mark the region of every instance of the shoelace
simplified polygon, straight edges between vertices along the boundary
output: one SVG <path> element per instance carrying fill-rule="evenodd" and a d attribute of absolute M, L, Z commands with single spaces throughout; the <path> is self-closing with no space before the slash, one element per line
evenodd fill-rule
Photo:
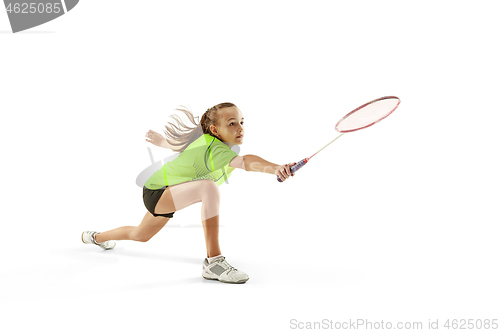
<path fill-rule="evenodd" d="M 217 259 L 213 262 L 211 263 L 218 262 L 223 263 L 228 267 L 226 271 L 229 273 L 232 271 L 237 271 L 237 269 L 230 265 L 225 259 L 226 258 L 218 258 L 220 259 Z"/>

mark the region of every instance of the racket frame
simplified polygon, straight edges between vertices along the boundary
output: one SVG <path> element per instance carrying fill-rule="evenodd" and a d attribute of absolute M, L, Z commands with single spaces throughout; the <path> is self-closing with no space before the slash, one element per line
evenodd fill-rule
<path fill-rule="evenodd" d="M 340 133 L 346 133 L 355 131 L 369 127 L 377 123 L 386 118 L 396 110 L 400 103 L 401 102 L 399 98 L 395 96 L 387 96 L 376 99 L 364 104 L 350 112 L 340 119 L 335 126 L 335 130 L 339 132 Z M 338 127 L 341 122 L 348 117 L 357 111 L 367 106 L 367 105 L 386 99 L 394 99 L 398 100 L 398 102 L 393 109 L 389 112 L 383 117 L 365 126 L 353 129 L 347 130 L 339 130 Z"/>

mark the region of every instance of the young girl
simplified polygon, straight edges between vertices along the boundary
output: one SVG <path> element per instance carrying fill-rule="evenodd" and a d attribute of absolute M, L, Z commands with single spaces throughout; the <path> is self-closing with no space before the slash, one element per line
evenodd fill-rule
<path fill-rule="evenodd" d="M 273 164 L 255 155 L 238 156 L 230 147 L 242 144 L 244 135 L 243 116 L 240 110 L 233 103 L 221 103 L 207 110 L 197 125 L 191 112 L 184 109 L 176 109 L 186 114 L 195 127 L 189 127 L 173 116 L 178 125 L 165 126 L 167 139 L 151 130 L 146 134 L 146 141 L 161 147 L 168 148 L 181 153 L 178 157 L 164 165 L 147 180 L 143 188 L 143 201 L 148 211 L 139 226 L 125 226 L 104 232 L 86 231 L 82 233 L 82 241 L 86 244 L 95 244 L 106 250 L 115 248 L 115 240 L 131 240 L 146 242 L 162 229 L 176 211 L 183 209 L 195 203 L 202 202 L 201 217 L 205 238 L 207 255 L 203 263 L 202 276 L 207 279 L 230 283 L 245 283 L 249 278 L 247 274 L 231 266 L 222 255 L 219 244 L 219 215 L 220 193 L 218 188 L 231 174 L 235 168 L 250 171 L 262 172 L 276 175 L 284 181 L 291 176 L 290 167 L 293 163 L 282 165 Z"/>

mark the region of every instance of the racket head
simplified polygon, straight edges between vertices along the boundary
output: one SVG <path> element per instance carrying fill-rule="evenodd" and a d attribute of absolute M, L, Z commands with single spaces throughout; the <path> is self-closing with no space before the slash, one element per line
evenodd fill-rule
<path fill-rule="evenodd" d="M 366 103 L 345 115 L 345 116 L 338 121 L 335 127 L 336 131 L 342 133 L 346 133 L 355 131 L 369 127 L 384 119 L 394 112 L 400 103 L 400 99 L 395 96 L 385 96 Z"/>

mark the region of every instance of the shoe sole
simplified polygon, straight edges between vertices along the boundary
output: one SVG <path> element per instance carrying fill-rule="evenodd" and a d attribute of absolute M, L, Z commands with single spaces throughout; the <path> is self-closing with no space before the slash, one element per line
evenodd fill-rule
<path fill-rule="evenodd" d="M 249 280 L 250 279 L 236 281 L 234 282 L 222 281 L 218 279 L 214 278 L 208 278 L 202 275 L 203 278 L 208 280 L 217 281 L 225 283 L 236 284 L 242 284 Z"/>

